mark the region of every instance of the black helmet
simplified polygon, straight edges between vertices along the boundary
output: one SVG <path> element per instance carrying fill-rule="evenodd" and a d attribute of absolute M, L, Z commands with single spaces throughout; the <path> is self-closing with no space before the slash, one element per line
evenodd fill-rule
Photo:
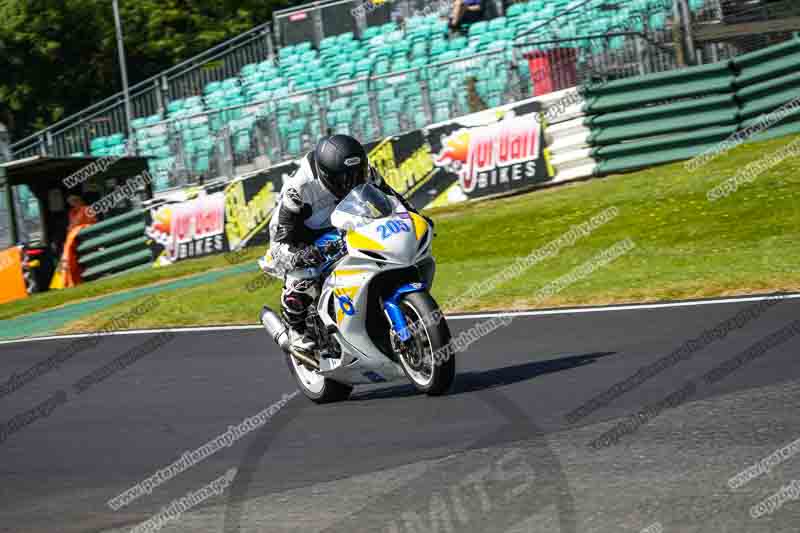
<path fill-rule="evenodd" d="M 353 188 L 366 182 L 368 171 L 368 161 L 365 149 L 356 139 L 347 135 L 337 134 L 320 140 L 314 151 L 314 160 L 319 178 L 330 192 L 340 199 L 344 198 Z"/>

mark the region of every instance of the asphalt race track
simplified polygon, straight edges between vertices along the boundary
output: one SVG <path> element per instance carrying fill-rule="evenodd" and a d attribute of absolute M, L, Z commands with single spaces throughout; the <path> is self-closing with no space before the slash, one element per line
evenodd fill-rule
<path fill-rule="evenodd" d="M 444 398 L 427 398 L 404 384 L 357 389 L 350 402 L 319 407 L 296 395 L 260 427 L 115 512 L 105 502 L 297 389 L 277 349 L 260 330 L 185 332 L 163 339 L 163 345 L 79 391 L 73 384 L 156 335 L 152 333 L 106 337 L 14 391 L 2 390 L 11 378 L 77 340 L 71 339 L 0 345 L 0 504 L 0 532 L 129 531 L 180 498 L 236 468 L 231 485 L 163 525 L 163 532 L 489 532 L 692 532 L 790 532 L 800 526 L 800 502 L 788 497 L 768 515 L 752 518 L 750 508 L 800 477 L 800 457 L 786 456 L 769 471 L 733 490 L 727 480 L 800 437 L 800 354 L 799 299 L 786 299 L 766 307 L 703 345 L 609 394 L 597 405 L 586 403 L 704 333 L 760 304 L 747 302 L 652 309 L 631 309 L 521 317 L 470 346 L 459 358 L 455 391 Z M 649 406 L 651 410 L 615 442 L 597 439 L 626 417 Z M 450 321 L 454 335 L 475 322 L 475 318 Z M 763 340 L 749 355 L 736 356 Z"/>

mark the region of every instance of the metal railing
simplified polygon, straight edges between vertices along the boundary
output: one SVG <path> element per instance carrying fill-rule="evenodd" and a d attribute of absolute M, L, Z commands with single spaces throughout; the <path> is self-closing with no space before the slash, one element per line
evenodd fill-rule
<path fill-rule="evenodd" d="M 529 79 L 516 68 L 507 50 L 480 53 L 467 58 L 459 58 L 388 74 L 359 77 L 322 88 L 292 93 L 280 98 L 261 100 L 163 121 L 143 128 L 158 136 L 166 136 L 169 149 L 168 166 L 156 172 L 156 189 L 165 190 L 224 177 L 232 178 L 243 165 L 262 168 L 295 158 L 311 148 L 320 137 L 332 132 L 352 134 L 366 143 L 473 112 L 520 100 L 531 95 Z M 487 72 L 492 72 L 490 81 Z"/>
<path fill-rule="evenodd" d="M 169 69 L 130 87 L 133 116 L 138 117 L 164 115 L 167 103 L 171 100 L 201 93 L 205 83 L 226 77 L 236 76 L 243 65 L 272 58 L 274 54 L 269 24 L 262 24 Z M 128 130 L 122 91 L 58 122 L 49 127 L 12 144 L 12 151 L 15 159 L 42 154 L 65 156 L 78 152 L 88 153 L 90 139 Z"/>
<path fill-rule="evenodd" d="M 606 81 L 672 70 L 678 68 L 674 55 L 671 51 L 650 40 L 646 34 L 635 32 L 626 32 L 584 36 L 567 39 L 554 39 L 514 44 L 514 55 L 519 60 L 528 59 L 534 94 L 564 89 L 594 81 Z"/>
<path fill-rule="evenodd" d="M 273 15 L 273 25 L 276 41 L 282 46 L 290 45 L 310 40 L 316 46 L 326 37 L 351 32 L 360 38 L 366 28 L 378 26 L 400 19 L 404 19 L 420 13 L 428 13 L 434 11 L 431 5 L 440 0 L 329 0 L 315 2 L 277 11 Z"/>
<path fill-rule="evenodd" d="M 684 24 L 692 42 L 692 51 L 697 57 L 696 62 L 700 63 L 717 61 L 730 58 L 776 44 L 790 37 L 792 32 L 800 30 L 800 4 L 795 0 L 779 0 L 775 1 L 753 0 L 745 2 L 738 0 L 705 0 L 700 8 L 692 12 L 689 21 Z M 686 0 L 679 0 L 685 13 L 688 12 L 690 3 Z"/>

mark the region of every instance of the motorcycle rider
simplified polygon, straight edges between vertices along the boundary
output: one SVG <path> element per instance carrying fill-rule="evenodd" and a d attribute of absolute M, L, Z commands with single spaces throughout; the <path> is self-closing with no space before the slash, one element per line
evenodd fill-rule
<path fill-rule="evenodd" d="M 309 309 L 319 299 L 322 280 L 309 276 L 308 268 L 318 267 L 325 260 L 313 242 L 333 228 L 329 218 L 341 200 L 356 186 L 370 182 L 388 195 L 396 197 L 407 210 L 417 212 L 403 197 L 389 186 L 369 163 L 365 148 L 354 138 L 347 135 L 337 134 L 321 139 L 315 148 L 302 158 L 300 166 L 284 184 L 269 225 L 270 245 L 266 254 L 259 263 L 265 272 L 284 280 L 281 298 L 281 314 L 288 327 L 291 346 L 297 352 L 304 355 L 313 355 L 316 344 L 309 318 Z M 430 219 L 424 218 L 432 225 Z"/>

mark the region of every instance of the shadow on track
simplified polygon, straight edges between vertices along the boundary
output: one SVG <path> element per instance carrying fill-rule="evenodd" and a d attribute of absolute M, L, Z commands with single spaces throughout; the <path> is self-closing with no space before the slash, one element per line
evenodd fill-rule
<path fill-rule="evenodd" d="M 475 392 L 509 385 L 551 373 L 563 371 L 593 363 L 599 358 L 616 354 L 618 352 L 595 352 L 587 354 L 568 356 L 550 360 L 533 362 L 481 371 L 472 371 L 457 374 L 453 389 L 447 396 Z M 421 394 L 410 384 L 390 386 L 376 390 L 353 394 L 350 401 L 368 401 L 387 398 L 416 396 Z"/>
<path fill-rule="evenodd" d="M 554 512 L 554 525 L 562 533 L 577 533 L 575 502 L 558 456 L 550 447 L 545 433 L 519 406 L 495 389 L 543 375 L 585 365 L 617 352 L 597 352 L 482 371 L 467 372 L 457 376 L 454 395 L 471 392 L 505 422 L 503 426 L 478 439 L 462 443 L 457 452 L 433 464 L 418 477 L 384 494 L 377 495 L 367 504 L 355 509 L 348 509 L 339 520 L 324 529 L 324 533 L 365 531 L 376 529 L 376 513 L 381 517 L 378 529 L 388 529 L 399 533 L 405 524 L 407 530 L 415 530 L 414 525 L 426 520 L 430 509 L 431 526 L 440 519 L 465 526 L 474 531 L 504 530 L 529 518 L 550 507 Z M 228 499 L 224 521 L 224 533 L 239 533 L 250 486 L 262 459 L 283 428 L 312 404 L 301 402 L 279 412 L 272 427 L 261 432 L 245 453 Z M 498 451 L 486 458 L 489 464 L 470 465 L 462 463 L 462 454 L 469 450 L 498 449 L 498 434 L 504 444 L 525 441 L 524 451 Z M 391 397 L 417 395 L 417 391 L 410 385 L 390 387 L 356 396 L 351 402 Z M 504 472 L 502 465 L 516 460 L 516 467 Z M 511 471 L 515 477 L 516 486 L 509 486 Z M 433 484 L 441 488 L 432 493 L 426 488 Z M 388 506 L 379 510 L 374 507 L 388 502 Z M 436 500 L 444 507 L 431 507 Z M 453 500 L 451 505 L 442 502 Z"/>

